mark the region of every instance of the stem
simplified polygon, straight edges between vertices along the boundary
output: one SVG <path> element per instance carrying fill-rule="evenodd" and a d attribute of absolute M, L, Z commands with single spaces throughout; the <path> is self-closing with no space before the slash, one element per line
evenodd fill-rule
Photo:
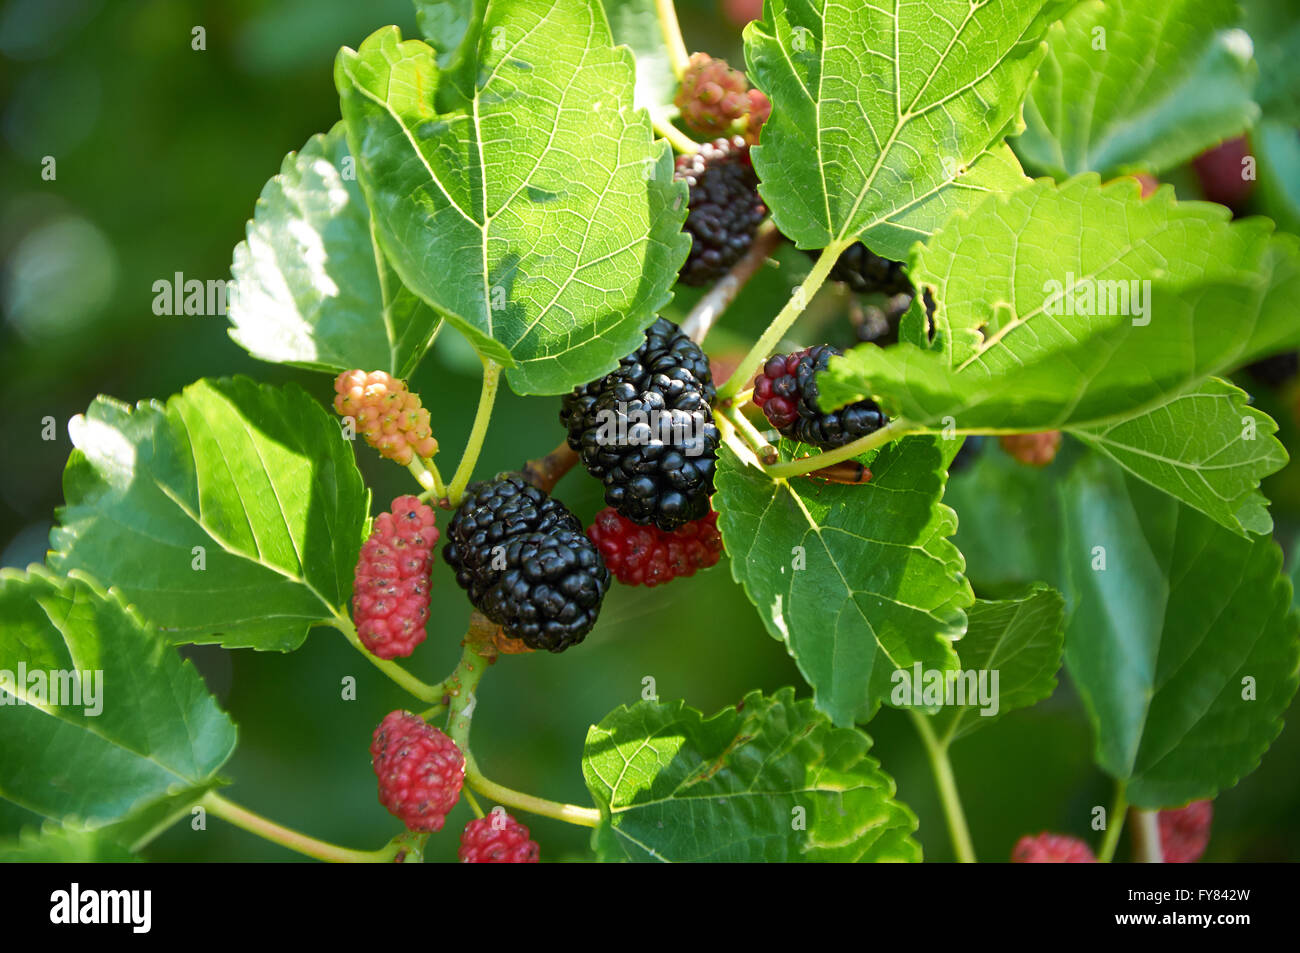
<path fill-rule="evenodd" d="M 354 647 L 382 672 L 398 685 L 420 700 L 432 703 L 440 703 L 446 691 L 445 683 L 430 685 L 413 676 L 396 663 L 378 658 L 368 651 L 361 642 L 353 622 L 345 615 L 335 615 L 331 624 L 341 632 Z"/>
<path fill-rule="evenodd" d="M 475 691 L 490 662 L 477 653 L 473 644 L 466 644 L 459 664 L 447 681 L 447 693 L 450 699 L 450 710 L 448 734 L 466 756 L 468 772 L 469 750 L 469 735 L 475 700 Z"/>
<path fill-rule="evenodd" d="M 676 152 L 683 154 L 691 154 L 699 151 L 699 143 L 688 136 L 674 125 L 659 109 L 649 109 L 653 128 L 659 136 L 667 140 Z"/>
<path fill-rule="evenodd" d="M 567 440 L 563 440 L 556 448 L 543 457 L 527 461 L 522 470 L 525 478 L 542 491 L 549 494 L 557 483 L 579 460 L 578 453 L 568 446 Z"/>
<path fill-rule="evenodd" d="M 381 863 L 393 860 L 398 849 L 393 843 L 376 851 L 359 851 L 341 847 L 309 836 L 282 826 L 212 792 L 208 792 L 199 802 L 206 810 L 236 826 L 303 855 L 327 862 L 356 863 Z"/>
<path fill-rule="evenodd" d="M 1116 783 L 1115 799 L 1110 811 L 1107 816 L 1107 826 L 1101 847 L 1098 853 L 1098 861 L 1104 863 L 1110 863 L 1113 857 L 1123 828 L 1125 815 L 1127 811 L 1126 782 L 1121 780 Z"/>
<path fill-rule="evenodd" d="M 587 808 L 540 798 L 505 787 L 489 780 L 481 773 L 472 757 L 467 757 L 466 770 L 466 782 L 481 794 L 502 804 L 538 815 L 552 818 L 583 827 L 597 827 L 601 819 L 600 812 L 594 808 Z"/>
<path fill-rule="evenodd" d="M 840 255 L 851 243 L 843 240 L 829 244 L 821 253 L 809 274 L 795 291 L 758 341 L 742 361 L 727 381 L 718 391 L 718 399 L 723 400 L 733 397 L 744 387 L 760 366 L 774 351 L 789 329 L 820 288 Z"/>
<path fill-rule="evenodd" d="M 446 489 L 436 465 L 431 459 L 422 458 L 417 456 L 408 464 L 408 468 L 420 484 L 424 491 L 421 495 L 422 500 L 431 497 L 439 498 L 446 495 Z"/>
<path fill-rule="evenodd" d="M 475 816 L 480 819 L 484 817 L 485 813 L 469 788 L 464 788 L 463 792 Z"/>
<path fill-rule="evenodd" d="M 803 475 L 858 456 L 906 435 L 927 432 L 924 428 L 917 428 L 900 417 L 878 430 L 839 448 L 788 462 L 775 464 L 765 468 L 769 476 L 780 478 Z"/>
<path fill-rule="evenodd" d="M 938 789 L 955 855 L 958 861 L 964 863 L 974 863 L 976 859 L 968 828 L 948 754 L 948 744 L 938 741 L 925 714 L 911 709 L 907 710 L 926 749 Z"/>
<path fill-rule="evenodd" d="M 671 57 L 673 70 L 679 81 L 682 79 L 689 58 L 676 13 L 673 0 L 656 0 L 656 10 L 666 47 Z"/>
<path fill-rule="evenodd" d="M 681 324 L 681 330 L 695 342 L 702 343 L 713 325 L 752 277 L 757 273 L 784 239 L 773 222 L 769 221 L 761 226 L 749 250 L 698 302 Z"/>
<path fill-rule="evenodd" d="M 1164 863 L 1159 826 L 1159 812 L 1133 808 L 1131 812 L 1133 823 L 1131 834 L 1133 845 L 1133 861 L 1143 863 Z"/>
<path fill-rule="evenodd" d="M 779 458 L 776 450 L 744 415 L 743 411 L 735 407 L 720 409 L 718 415 L 732 425 L 738 434 L 750 448 L 761 463 L 767 464 L 775 463 Z"/>
<path fill-rule="evenodd" d="M 501 366 L 486 357 L 483 361 L 484 370 L 481 394 L 473 425 L 464 454 L 455 472 L 447 491 L 447 498 L 452 506 L 457 505 L 472 474 L 482 448 L 491 417 L 501 372 Z"/>

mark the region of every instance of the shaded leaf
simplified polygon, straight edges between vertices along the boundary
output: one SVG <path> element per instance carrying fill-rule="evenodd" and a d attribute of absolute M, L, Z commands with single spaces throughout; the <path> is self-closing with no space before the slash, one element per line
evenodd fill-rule
<path fill-rule="evenodd" d="M 895 784 L 868 754 L 872 741 L 856 728 L 836 728 L 807 701 L 796 701 L 789 687 L 769 697 L 753 691 L 739 705 L 707 718 L 681 701 L 666 704 L 643 702 L 614 710 L 588 732 L 583 759 L 584 778 L 605 818 L 592 838 L 601 860 L 750 862 L 763 861 L 918 861 L 921 849 L 911 836 L 918 822 L 910 810 L 894 799 Z"/>
<path fill-rule="evenodd" d="M 0 723 L 0 796 L 54 821 L 73 818 L 91 828 L 120 820 L 151 802 L 180 795 L 196 799 L 216 782 L 215 773 L 230 756 L 236 743 L 236 727 L 211 697 L 198 673 L 127 607 L 119 591 L 104 591 L 80 574 L 63 579 L 36 565 L 25 573 L 0 569 L 0 613 L 6 622 L 0 630 Z"/>
<path fill-rule="evenodd" d="M 774 480 L 724 447 L 717 476 L 719 522 L 735 579 L 742 584 L 771 635 L 783 641 L 813 690 L 817 707 L 842 726 L 869 720 L 891 692 L 893 672 L 919 661 L 926 668 L 945 670 L 958 665 L 951 643 L 965 628 L 964 610 L 973 600 L 961 555 L 948 539 L 956 528 L 954 513 L 941 503 L 947 460 L 937 438 L 907 438 L 883 449 L 871 463 L 872 482 L 861 486 L 826 484 L 806 479 Z"/>
<path fill-rule="evenodd" d="M 1080 463 L 1067 482 L 1065 554 L 1073 602 L 1066 635 L 1065 661 L 1093 722 L 1099 765 L 1114 777 L 1126 780 L 1129 799 L 1135 806 L 1153 808 L 1213 797 L 1251 772 L 1282 727 L 1282 717 L 1300 682 L 1300 618 L 1292 610 L 1292 589 L 1281 573 L 1281 552 L 1269 536 L 1242 538 L 1096 457 Z"/>
<path fill-rule="evenodd" d="M 139 858 L 100 831 L 82 831 L 48 825 L 40 831 L 24 830 L 13 841 L 0 841 L 0 863 L 113 863 L 139 861 Z"/>
<path fill-rule="evenodd" d="M 1060 178 L 1092 170 L 1108 177 L 1124 171 L 1162 172 L 1247 129 L 1260 113 L 1252 98 L 1256 69 L 1251 60 L 1251 41 L 1236 25 L 1240 16 L 1236 0 L 1109 0 L 1104 4 L 1093 0 L 1075 7 L 1049 34 L 1049 52 L 1030 88 L 1025 107 L 1026 132 L 1012 143 L 1026 165 Z"/>
<path fill-rule="evenodd" d="M 218 642 L 228 647 L 288 650 L 301 646 L 309 628 L 345 613 L 369 501 L 349 445 L 335 420 L 299 387 L 276 388 L 239 378 L 199 381 L 165 403 L 143 402 L 134 409 L 103 396 L 69 424 L 74 449 L 64 475 L 65 506 L 59 511 L 49 562 L 58 571 L 82 570 L 96 578 L 116 580 L 130 601 L 173 642 Z"/>

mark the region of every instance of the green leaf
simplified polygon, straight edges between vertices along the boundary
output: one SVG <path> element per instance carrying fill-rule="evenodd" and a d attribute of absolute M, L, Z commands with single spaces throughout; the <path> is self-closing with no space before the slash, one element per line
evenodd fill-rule
<path fill-rule="evenodd" d="M 835 728 L 806 701 L 797 701 L 788 687 L 769 697 L 753 691 L 738 705 L 708 718 L 680 701 L 668 704 L 644 702 L 614 710 L 588 732 L 583 759 L 583 774 L 604 819 L 592 838 L 600 859 L 669 862 L 920 861 L 920 848 L 911 835 L 918 823 L 909 808 L 894 799 L 895 784 L 868 753 L 872 741 L 857 728 Z"/>
<path fill-rule="evenodd" d="M 1293 0 L 1241 0 L 1245 13 L 1245 26 L 1253 41 L 1255 58 L 1258 64 L 1259 76 L 1255 97 L 1263 112 L 1265 118 L 1293 128 L 1300 124 L 1300 69 L 1300 21 Z"/>
<path fill-rule="evenodd" d="M 1104 4 L 1094 1 L 1079 5 L 1051 30 L 1048 53 L 1025 101 L 1026 132 L 1013 143 L 1024 163 L 1060 179 L 1090 170 L 1109 176 L 1126 171 L 1161 172 L 1248 128 L 1260 112 L 1251 97 L 1256 74 L 1249 37 L 1235 27 L 1239 16 L 1236 0 L 1109 0 Z"/>
<path fill-rule="evenodd" d="M 1277 222 L 1279 228 L 1294 233 L 1300 233 L 1300 132 L 1294 124 L 1266 120 L 1258 125 L 1251 135 L 1252 148 L 1257 158 L 1258 168 L 1258 179 L 1253 203 Z"/>
<path fill-rule="evenodd" d="M 199 381 L 166 403 L 142 402 L 135 409 L 101 396 L 68 428 L 75 447 L 64 475 L 65 504 L 52 537 L 51 565 L 58 571 L 82 570 L 99 579 L 115 580 L 132 603 L 173 642 L 218 642 L 228 647 L 291 650 L 301 645 L 309 628 L 345 612 L 370 499 L 337 422 L 299 387 L 275 388 L 237 378 Z"/>
<path fill-rule="evenodd" d="M 672 106 L 677 92 L 678 82 L 657 16 L 656 0 L 602 0 L 615 42 L 629 47 L 634 54 L 636 70 L 635 105 L 639 108 L 653 109 Z"/>
<path fill-rule="evenodd" d="M 1282 716 L 1297 688 L 1300 668 L 1300 618 L 1292 612 L 1292 589 L 1281 573 L 1281 551 L 1269 537 L 1242 538 L 1096 457 L 1080 463 L 1067 482 L 1065 550 L 1073 602 L 1066 635 L 1066 663 L 1094 724 L 1098 764 L 1115 778 L 1126 780 L 1129 800 L 1138 807 L 1157 808 L 1215 796 L 1253 770 L 1282 727 Z"/>
<path fill-rule="evenodd" d="M 742 584 L 772 637 L 782 640 L 813 690 L 817 706 L 841 726 L 869 720 L 893 689 L 892 673 L 920 662 L 925 669 L 956 669 L 958 660 L 951 644 L 965 628 L 964 608 L 973 601 L 962 556 L 948 539 L 957 527 L 953 512 L 941 503 L 947 460 L 937 439 L 918 436 L 889 445 L 870 463 L 873 479 L 861 487 L 827 484 L 807 479 L 775 480 L 724 448 L 717 476 L 719 522 L 735 579 Z"/>
<path fill-rule="evenodd" d="M 0 796 L 54 821 L 73 817 L 89 828 L 107 825 L 154 801 L 187 792 L 195 799 L 215 782 L 215 773 L 230 756 L 236 743 L 236 727 L 217 705 L 192 665 L 179 657 L 125 602 L 118 590 L 104 591 L 83 575 L 60 578 L 36 565 L 26 573 L 0 569 L 0 694 Z M 81 673 L 74 692 L 72 673 Z"/>
<path fill-rule="evenodd" d="M 781 231 L 806 249 L 859 238 L 879 254 L 901 260 L 918 234 L 925 235 L 955 210 L 976 204 L 988 190 L 1021 185 L 1021 172 L 999 140 L 1020 127 L 1022 97 L 1044 50 L 1042 41 L 1048 26 L 1072 0 L 1031 0 L 1017 4 L 971 3 L 966 0 L 932 0 L 924 4 L 881 5 L 833 3 L 828 0 L 768 0 L 764 21 L 746 27 L 746 59 L 751 80 L 770 97 L 774 109 L 752 158 L 762 183 L 760 190 Z"/>
<path fill-rule="evenodd" d="M 327 134 L 312 137 L 299 153 L 287 155 L 279 174 L 266 183 L 247 228 L 247 239 L 236 247 L 231 269 L 238 288 L 230 303 L 231 337 L 256 358 L 336 373 L 348 369 L 384 370 L 399 377 L 408 377 L 432 343 L 440 322 L 436 313 L 405 288 L 376 245 L 370 216 L 352 168 L 341 122 Z"/>
<path fill-rule="evenodd" d="M 654 143 L 648 117 L 632 107 L 634 76 L 631 54 L 614 45 L 598 0 L 490 0 L 473 53 L 459 71 L 440 72 L 430 48 L 418 40 L 403 41 L 396 27 L 380 29 L 355 50 L 342 49 L 334 73 L 360 182 L 375 216 L 380 244 L 405 284 L 440 311 L 469 338 L 481 355 L 505 364 L 511 387 L 520 394 L 561 393 L 606 372 L 635 347 L 660 307 L 666 304 L 690 241 L 680 230 L 686 211 L 685 186 L 672 180 L 673 159 L 665 143 Z"/>
<path fill-rule="evenodd" d="M 481 21 L 486 0 L 413 0 L 419 29 L 425 40 L 437 53 L 437 64 L 444 69 L 450 66 L 457 55 L 461 53 L 466 37 L 475 35 L 470 29 L 472 24 Z"/>
<path fill-rule="evenodd" d="M 15 840 L 0 842 L 0 863 L 114 863 L 140 861 L 138 857 L 100 831 L 83 831 L 47 825 L 39 831 L 23 830 Z"/>
<path fill-rule="evenodd" d="M 967 632 L 959 644 L 962 670 L 969 672 L 996 672 L 998 681 L 992 690 L 996 706 L 973 703 L 943 707 L 933 717 L 935 733 L 945 745 L 991 723 L 1010 711 L 1032 705 L 1050 696 L 1056 687 L 1064 640 L 1064 599 L 1055 589 L 1039 586 L 1020 598 L 994 601 L 977 600 L 967 611 L 968 623 Z"/>
<path fill-rule="evenodd" d="M 1073 433 L 1132 473 L 1240 534 L 1272 532 L 1272 519 L 1267 510 L 1268 501 L 1259 490 L 1260 479 L 1284 467 L 1289 455 L 1275 435 L 1278 425 L 1266 414 L 1248 406 L 1249 395 L 1225 381 L 1214 377 L 1128 419 L 1094 427 L 1074 429 Z"/>
<path fill-rule="evenodd" d="M 938 300 L 930 351 L 906 342 L 886 350 L 867 344 L 854 349 L 817 377 L 824 406 L 837 406 L 871 395 L 881 400 L 892 416 L 920 426 L 935 426 L 952 417 L 958 430 L 1035 431 L 1104 425 L 1156 407 L 1176 393 L 1255 358 L 1300 344 L 1300 325 L 1294 321 L 1294 302 L 1300 295 L 1300 240 L 1272 232 L 1272 223 L 1256 218 L 1230 224 L 1227 209 L 1206 203 L 1176 203 L 1169 187 L 1142 202 L 1137 182 L 1128 178 L 1099 187 L 1097 176 L 1089 173 L 1058 186 L 1045 179 L 1016 194 L 992 197 L 968 215 L 956 217 L 913 255 L 911 277 Z M 905 338 L 924 341 L 924 311 L 917 304 L 904 318 Z"/>

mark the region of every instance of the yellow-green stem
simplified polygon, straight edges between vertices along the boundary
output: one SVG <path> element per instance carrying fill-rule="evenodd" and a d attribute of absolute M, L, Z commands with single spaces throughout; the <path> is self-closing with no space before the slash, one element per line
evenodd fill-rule
<path fill-rule="evenodd" d="M 926 714 L 910 709 L 908 713 L 912 720 L 927 752 L 945 816 L 956 859 L 963 863 L 974 863 L 976 859 L 969 831 L 948 754 L 947 745 L 937 740 Z"/>
<path fill-rule="evenodd" d="M 839 256 L 852 242 L 831 242 L 821 253 L 807 277 L 795 291 L 755 345 L 741 362 L 728 380 L 718 391 L 719 401 L 733 398 L 744 388 L 763 362 L 773 353 L 795 321 L 803 311 L 824 282 Z"/>
<path fill-rule="evenodd" d="M 1164 863 L 1164 858 L 1159 826 L 1159 811 L 1134 808 L 1131 810 L 1132 818 L 1131 839 L 1133 847 L 1132 851 L 1133 861 L 1141 863 Z"/>
<path fill-rule="evenodd" d="M 858 456 L 909 434 L 926 432 L 924 428 L 918 428 L 899 417 L 881 429 L 833 450 L 783 463 L 774 464 L 764 469 L 769 475 L 776 478 L 785 478 L 802 475 Z"/>
<path fill-rule="evenodd" d="M 658 109 L 651 109 L 650 113 L 653 127 L 659 136 L 667 140 L 676 152 L 683 154 L 690 154 L 698 151 L 700 144 L 679 129 L 664 115 Z"/>
<path fill-rule="evenodd" d="M 446 495 L 446 488 L 436 465 L 431 458 L 423 458 L 416 456 L 408 465 L 409 470 L 420 484 L 424 491 L 419 497 L 423 500 L 433 497 L 438 498 Z"/>
<path fill-rule="evenodd" d="M 398 852 L 398 847 L 392 844 L 375 851 L 359 851 L 341 847 L 309 836 L 285 827 L 255 813 L 213 792 L 209 792 L 199 802 L 207 811 L 242 829 L 301 854 L 321 861 L 341 863 L 383 863 L 392 861 Z"/>
<path fill-rule="evenodd" d="M 679 81 L 683 76 L 689 57 L 680 28 L 673 0 L 656 0 L 656 10 L 665 45 L 669 53 L 673 70 Z"/>
<path fill-rule="evenodd" d="M 367 650 L 358 635 L 354 623 L 345 615 L 336 615 L 331 624 L 343 634 L 349 643 L 390 679 L 417 698 L 428 703 L 440 703 L 445 691 L 445 684 L 430 685 L 417 678 L 392 661 L 380 659 Z"/>
<path fill-rule="evenodd" d="M 586 808 L 575 805 L 553 801 L 537 797 L 505 787 L 486 778 L 478 768 L 474 759 L 469 757 L 466 766 L 466 782 L 479 793 L 504 805 L 539 815 L 586 827 L 596 827 L 600 822 L 600 812 L 594 808 Z"/>
<path fill-rule="evenodd" d="M 1128 805 L 1126 791 L 1126 782 L 1121 780 L 1116 782 L 1116 789 L 1114 802 L 1107 816 L 1107 825 L 1101 847 L 1098 853 L 1098 861 L 1104 863 L 1109 863 L 1113 858 L 1122 832 Z"/>
<path fill-rule="evenodd" d="M 447 498 L 453 506 L 458 504 L 471 477 L 483 445 L 491 417 L 502 369 L 500 365 L 489 359 L 484 359 L 482 390 L 472 429 L 464 453 L 447 490 Z"/>

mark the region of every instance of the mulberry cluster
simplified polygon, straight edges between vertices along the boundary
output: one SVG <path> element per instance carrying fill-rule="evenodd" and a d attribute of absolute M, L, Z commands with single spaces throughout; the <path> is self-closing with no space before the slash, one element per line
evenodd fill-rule
<path fill-rule="evenodd" d="M 598 551 L 585 535 L 580 522 L 563 506 L 516 474 L 503 474 L 494 480 L 471 485 L 447 529 L 448 542 L 442 553 L 476 608 L 504 630 L 506 636 L 523 641 L 530 648 L 558 652 L 582 641 L 595 623 L 609 582 L 609 573 Z"/>
<path fill-rule="evenodd" d="M 692 238 L 691 250 L 679 276 L 681 283 L 700 287 L 714 282 L 743 257 L 752 244 L 758 228 L 768 212 L 757 191 L 758 179 L 748 157 L 748 147 L 742 137 L 736 136 L 704 144 L 696 152 L 676 158 L 675 177 L 689 186 L 689 213 L 683 228 Z"/>
<path fill-rule="evenodd" d="M 402 465 L 408 465 L 416 455 L 427 459 L 437 453 L 438 445 L 432 435 L 429 415 L 417 395 L 409 391 L 405 383 L 382 371 L 364 372 L 359 369 L 341 373 L 335 381 L 335 410 L 341 416 L 350 416 L 355 420 L 357 430 L 367 442 L 384 456 Z"/>
<path fill-rule="evenodd" d="M 853 291 L 861 294 L 880 293 L 890 296 L 902 294 L 913 295 L 914 291 L 903 264 L 874 254 L 861 242 L 856 242 L 841 253 L 828 276 L 832 280 L 844 283 Z M 807 255 L 815 258 L 820 254 L 820 250 L 807 250 Z"/>
<path fill-rule="evenodd" d="M 578 452 L 587 471 L 605 485 L 605 502 L 638 525 L 654 525 L 667 532 L 708 514 L 720 437 L 709 405 L 716 393 L 706 355 L 672 323 L 660 318 L 647 330 L 646 341 L 607 376 L 578 388 L 564 399 L 560 417 L 567 429 L 569 447 Z"/>
<path fill-rule="evenodd" d="M 839 447 L 878 430 L 888 421 L 874 401 L 863 400 L 829 413 L 823 412 L 818 403 L 819 394 L 815 374 L 827 368 L 831 356 L 841 353 L 829 345 L 820 345 L 790 354 L 774 356 L 768 360 L 755 383 L 753 400 L 774 427 L 785 437 L 823 448 Z"/>
<path fill-rule="evenodd" d="M 1158 823 L 1163 860 L 1168 863 L 1191 863 L 1200 859 L 1208 846 L 1213 816 L 1212 800 L 1194 801 L 1183 808 L 1159 811 Z"/>
<path fill-rule="evenodd" d="M 498 808 L 487 815 L 470 821 L 463 831 L 458 855 L 461 863 L 539 863 L 539 845 L 531 839 L 529 829 L 510 815 Z"/>
<path fill-rule="evenodd" d="M 402 496 L 393 501 L 390 513 L 384 513 L 375 519 L 370 535 L 362 547 L 355 572 L 353 595 L 353 615 L 359 638 L 369 651 L 381 659 L 405 658 L 425 639 L 430 597 L 429 592 L 432 550 L 439 537 L 433 510 L 413 496 Z"/>
<path fill-rule="evenodd" d="M 719 561 L 723 552 L 722 540 L 716 526 L 717 512 L 710 512 L 705 518 L 687 523 L 668 533 L 655 527 L 640 526 L 621 516 L 611 507 L 599 512 L 586 533 L 603 556 L 610 571 L 623 584 L 652 587 L 679 577 L 692 576 L 697 570 L 711 567 Z"/>
<path fill-rule="evenodd" d="M 409 711 L 397 710 L 387 715 L 375 731 L 371 746 L 372 765 L 377 776 L 380 802 L 412 831 L 437 833 L 443 826 L 446 814 L 456 805 L 463 782 L 464 757 L 455 743 L 445 734 Z"/>
<path fill-rule="evenodd" d="M 1025 835 L 1016 843 L 1011 856 L 1011 863 L 1097 863 L 1096 857 L 1087 844 L 1071 836 L 1044 832 L 1035 836 Z"/>
<path fill-rule="evenodd" d="M 709 136 L 743 131 L 751 108 L 750 89 L 745 75 L 729 66 L 725 60 L 697 51 L 691 56 L 683 74 L 678 92 L 674 100 L 688 129 L 698 135 Z"/>

